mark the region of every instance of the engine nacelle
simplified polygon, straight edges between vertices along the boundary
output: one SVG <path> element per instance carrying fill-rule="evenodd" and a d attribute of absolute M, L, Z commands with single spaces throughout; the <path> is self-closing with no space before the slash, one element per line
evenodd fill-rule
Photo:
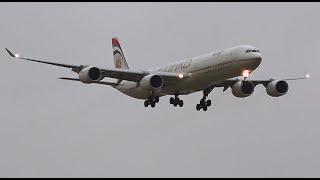
<path fill-rule="evenodd" d="M 99 81 L 101 78 L 101 72 L 99 68 L 91 66 L 87 67 L 83 69 L 79 72 L 79 77 L 80 81 L 84 83 L 89 84 L 93 82 Z"/>
<path fill-rule="evenodd" d="M 273 97 L 278 97 L 284 95 L 288 92 L 288 85 L 286 81 L 278 80 L 274 81 L 271 81 L 268 85 L 267 83 L 266 90 L 267 94 Z"/>
<path fill-rule="evenodd" d="M 143 89 L 152 90 L 156 90 L 160 89 L 163 85 L 163 81 L 161 77 L 159 75 L 155 75 L 152 74 L 148 75 L 141 79 L 140 84 L 140 85 Z"/>
<path fill-rule="evenodd" d="M 232 93 L 235 97 L 239 97 L 242 98 L 250 96 L 254 91 L 254 87 L 255 87 L 253 83 L 249 81 L 239 81 L 235 83 L 232 87 Z"/>

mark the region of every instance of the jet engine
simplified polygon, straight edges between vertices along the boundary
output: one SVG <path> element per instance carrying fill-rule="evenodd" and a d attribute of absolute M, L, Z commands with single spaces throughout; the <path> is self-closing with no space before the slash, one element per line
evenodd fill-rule
<path fill-rule="evenodd" d="M 277 81 L 272 81 L 266 85 L 266 90 L 267 94 L 273 97 L 278 97 L 284 95 L 288 92 L 288 85 L 286 81 L 280 80 L 275 80 Z"/>
<path fill-rule="evenodd" d="M 241 98 L 251 96 L 254 91 L 254 87 L 255 87 L 253 83 L 249 81 L 239 81 L 235 83 L 232 87 L 232 93 L 235 97 L 239 97 Z"/>
<path fill-rule="evenodd" d="M 90 66 L 88 67 L 87 67 L 83 69 L 79 72 L 79 80 L 84 83 L 89 84 L 93 82 L 99 81 L 101 78 L 101 72 L 99 68 L 91 66 Z"/>
<path fill-rule="evenodd" d="M 152 90 L 156 90 L 160 89 L 163 85 L 163 81 L 161 77 L 159 75 L 155 75 L 152 74 L 148 75 L 141 79 L 140 84 L 140 86 L 144 89 Z"/>

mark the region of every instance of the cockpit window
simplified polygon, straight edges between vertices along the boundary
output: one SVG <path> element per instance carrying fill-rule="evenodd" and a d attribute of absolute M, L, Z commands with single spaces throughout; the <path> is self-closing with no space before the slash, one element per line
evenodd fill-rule
<path fill-rule="evenodd" d="M 261 52 L 259 50 L 255 50 L 249 49 L 245 51 L 245 53 L 256 52 Z"/>

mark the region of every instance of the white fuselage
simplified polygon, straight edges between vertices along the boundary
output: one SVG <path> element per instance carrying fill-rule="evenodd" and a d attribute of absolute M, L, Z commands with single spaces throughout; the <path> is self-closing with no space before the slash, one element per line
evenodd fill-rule
<path fill-rule="evenodd" d="M 183 95 L 189 94 L 198 91 L 202 90 L 208 87 L 213 83 L 240 76 L 244 70 L 254 71 L 260 64 L 262 59 L 260 52 L 255 47 L 246 45 L 242 45 L 227 49 L 215 51 L 211 53 L 206 54 L 192 58 L 188 58 L 181 61 L 157 68 L 153 71 L 172 72 L 188 74 L 190 78 L 182 79 L 174 84 L 165 86 L 154 92 L 156 96 L 172 95 L 176 94 Z M 130 81 L 122 81 L 119 85 L 114 87 L 118 90 L 129 96 L 140 99 L 147 99 L 151 95 L 151 91 L 141 88 L 138 83 Z"/>

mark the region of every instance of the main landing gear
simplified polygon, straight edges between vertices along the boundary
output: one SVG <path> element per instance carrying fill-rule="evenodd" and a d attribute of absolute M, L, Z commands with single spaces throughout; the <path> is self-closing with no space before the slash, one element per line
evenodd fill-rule
<path fill-rule="evenodd" d="M 213 88 L 211 89 L 205 89 L 203 92 L 203 97 L 200 101 L 200 103 L 196 105 L 196 110 L 199 111 L 202 109 L 204 110 L 202 111 L 207 111 L 207 109 L 210 105 L 211 107 L 211 100 L 206 100 L 207 97 L 212 90 Z"/>
<path fill-rule="evenodd" d="M 144 106 L 147 107 L 150 105 L 153 109 L 154 108 L 157 102 L 158 104 L 159 100 L 159 97 L 155 96 L 156 97 L 151 96 L 146 100 L 144 102 Z"/>
<path fill-rule="evenodd" d="M 175 95 L 174 99 L 172 96 L 170 99 L 170 104 L 173 104 L 175 107 L 179 105 L 181 108 L 184 104 L 183 100 L 180 100 L 178 96 L 179 95 Z"/>

